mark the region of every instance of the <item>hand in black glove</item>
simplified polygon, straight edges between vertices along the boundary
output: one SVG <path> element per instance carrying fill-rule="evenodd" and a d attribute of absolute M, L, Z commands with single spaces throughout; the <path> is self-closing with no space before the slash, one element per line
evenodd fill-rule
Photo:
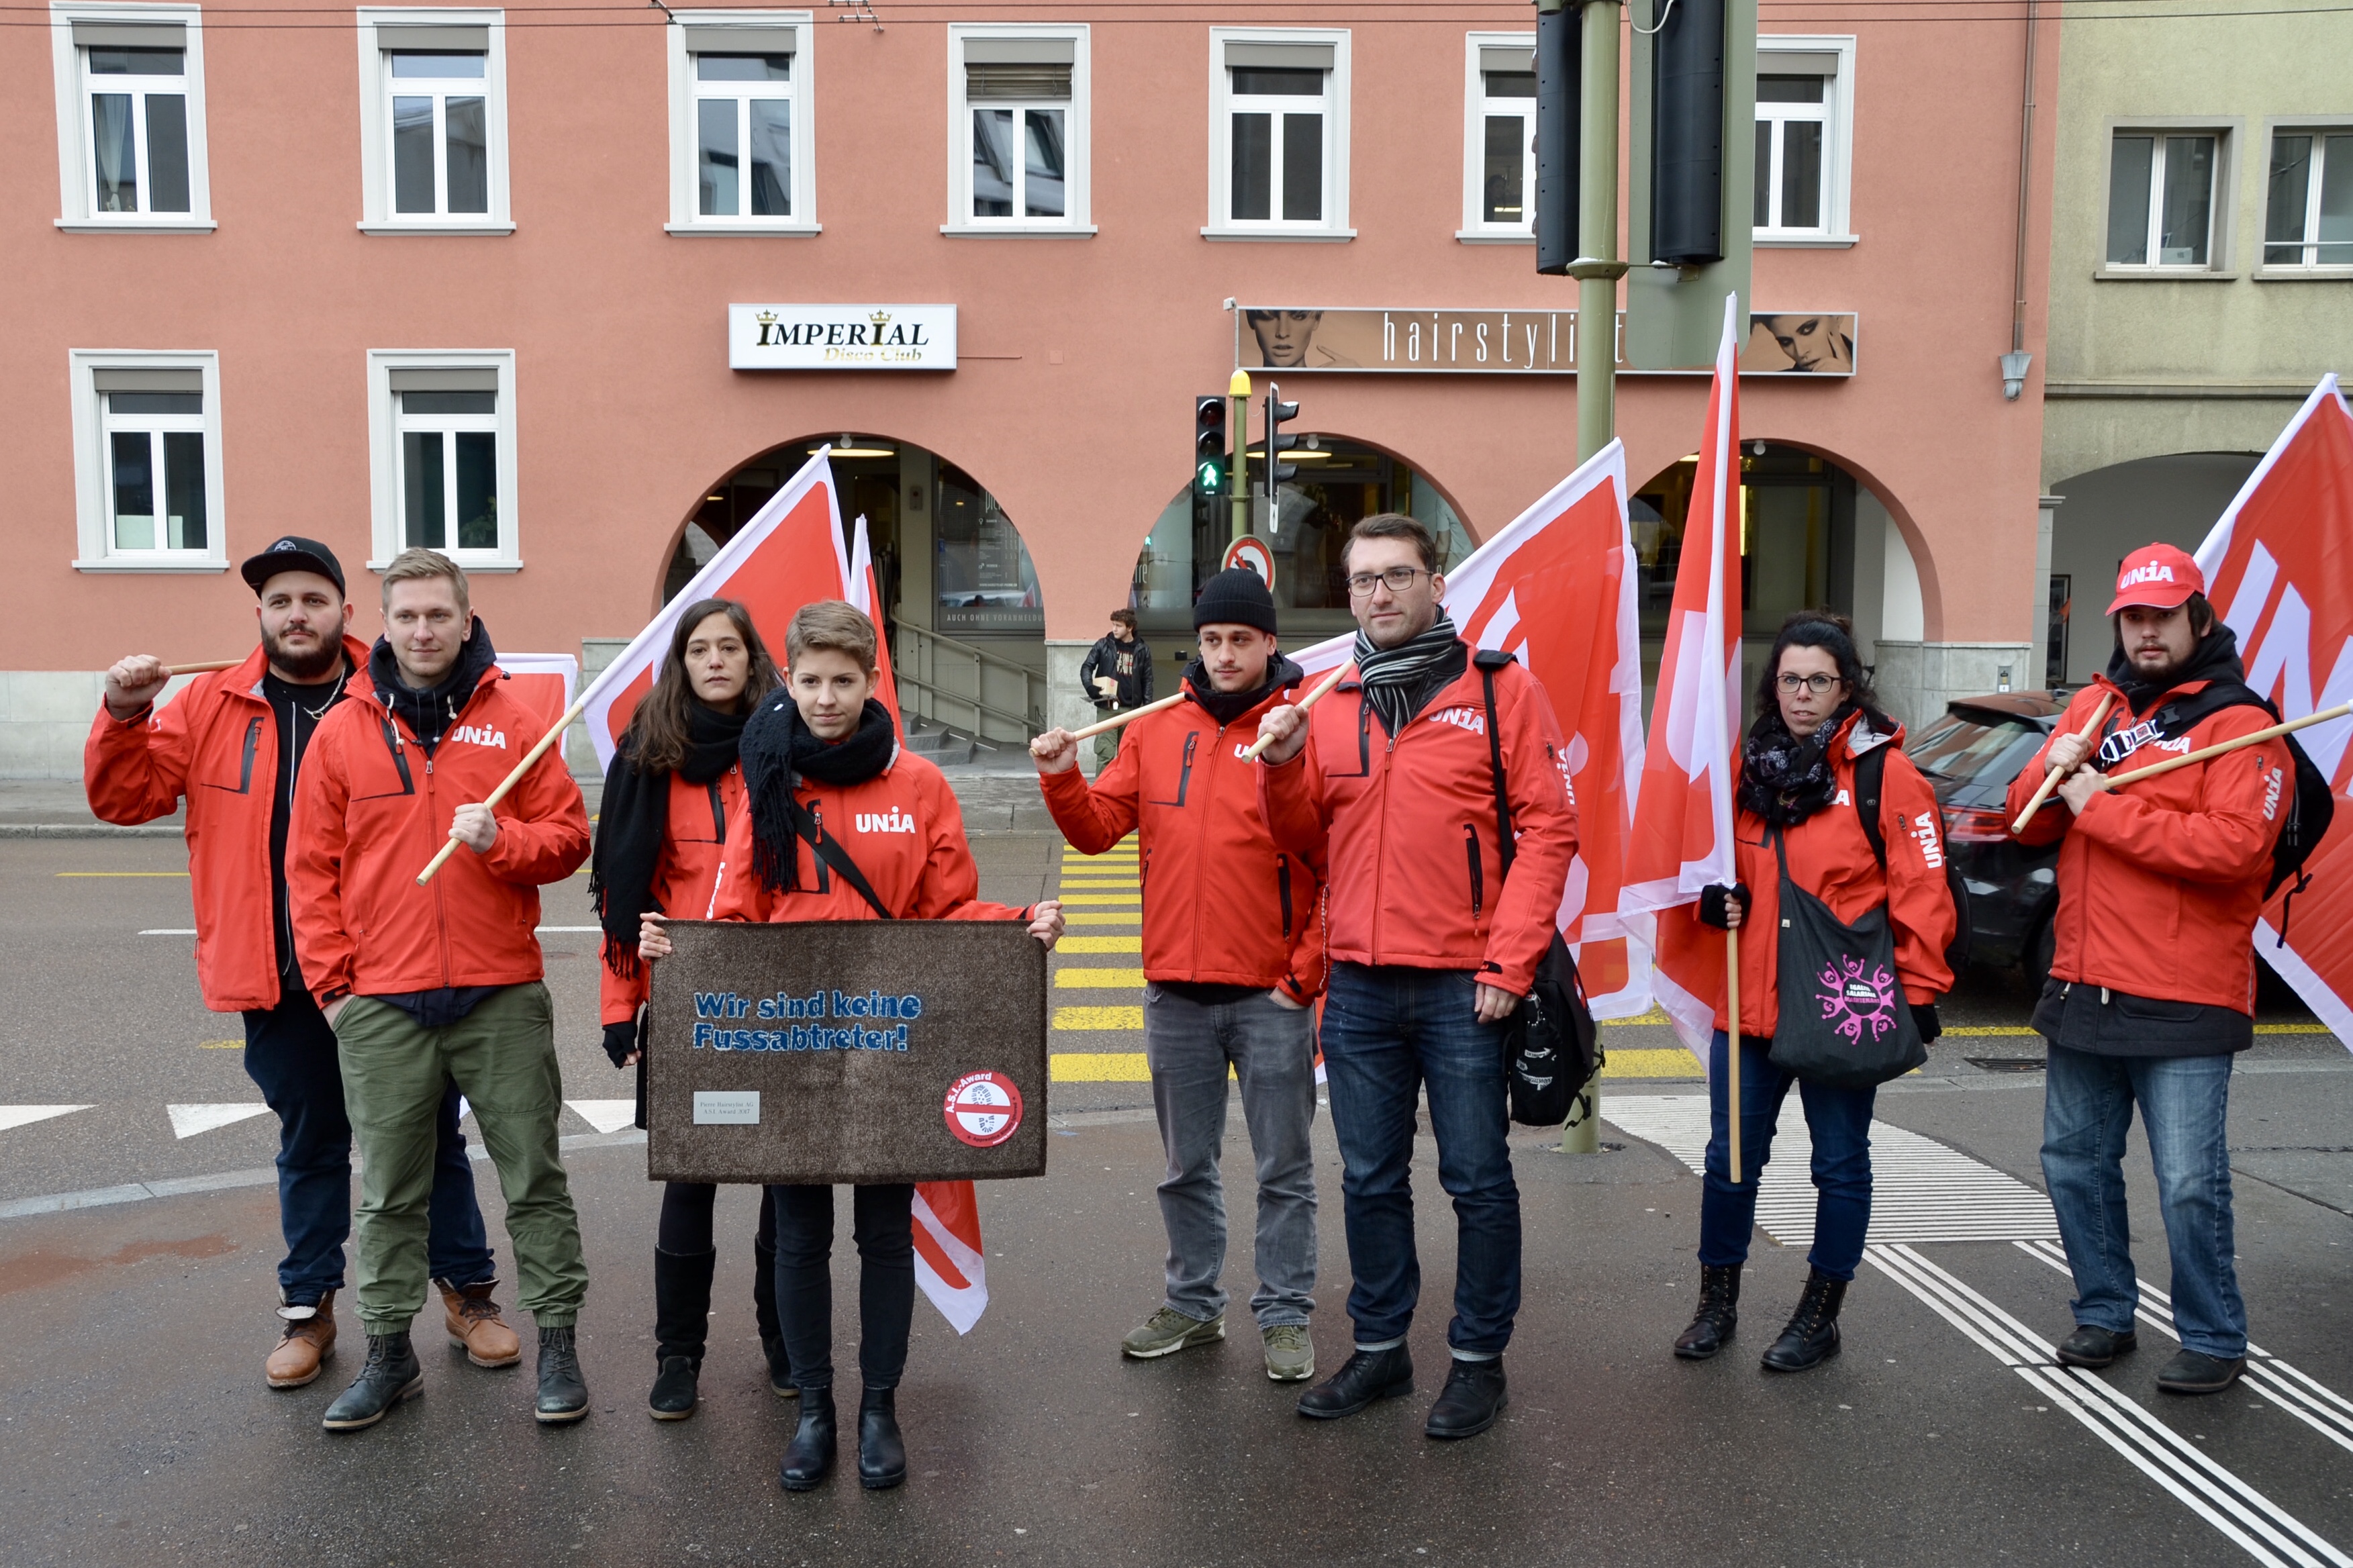
<path fill-rule="evenodd" d="M 1712 885 L 1702 889 L 1699 902 L 1699 918 L 1702 923 L 1719 930 L 1731 930 L 1726 912 L 1727 901 L 1736 900 L 1745 924 L 1751 902 L 1751 893 L 1744 882 L 1729 888 L 1720 885 Z"/>
<path fill-rule="evenodd" d="M 630 1020 L 604 1025 L 602 1044 L 616 1068 L 626 1067 L 628 1055 L 639 1049 L 639 1026 L 636 1021 Z"/>
<path fill-rule="evenodd" d="M 1923 1044 L 1931 1043 L 1940 1037 L 1942 1031 L 1936 1006 L 1932 1003 L 1909 1005 L 1912 1016 Z"/>

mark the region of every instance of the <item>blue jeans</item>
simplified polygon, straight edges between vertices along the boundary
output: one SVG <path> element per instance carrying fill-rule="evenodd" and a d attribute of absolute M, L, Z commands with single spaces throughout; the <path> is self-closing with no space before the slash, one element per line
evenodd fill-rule
<path fill-rule="evenodd" d="M 2227 1054 L 2171 1058 L 2108 1057 L 2052 1046 L 2049 1047 L 2042 1167 L 2078 1295 L 2070 1306 L 2076 1323 L 2122 1333 L 2133 1331 L 2139 1289 L 2130 1252 L 2122 1158 L 2136 1103 L 2145 1120 L 2170 1256 L 2173 1316 L 2183 1348 L 2228 1361 L 2245 1355 L 2246 1318 L 2235 1275 L 2232 1181 L 2227 1145 L 2228 1089 L 2233 1058 Z"/>
<path fill-rule="evenodd" d="M 243 1013 L 247 1039 L 244 1066 L 280 1123 L 280 1149 L 277 1158 L 281 1224 L 287 1252 L 278 1268 L 280 1292 L 288 1304 L 314 1306 L 324 1294 L 344 1287 L 344 1246 L 351 1230 L 352 1131 L 346 1112 L 336 1037 L 307 991 L 290 985 L 278 1008 Z M 432 1276 L 462 1287 L 495 1279 L 495 1260 L 487 1240 L 464 1137 L 459 1130 L 459 1089 L 447 1082 L 437 1119 L 438 1146 L 428 1217 L 428 1262 Z"/>
<path fill-rule="evenodd" d="M 1748 1253 L 1761 1179 L 1782 1105 L 1793 1082 L 1798 1085 L 1811 1142 L 1811 1173 L 1817 1191 L 1816 1220 L 1809 1263 L 1817 1272 L 1841 1280 L 1852 1280 L 1863 1253 L 1873 1194 L 1869 1137 L 1876 1089 L 1844 1089 L 1799 1079 L 1770 1064 L 1768 1041 L 1744 1036 L 1741 1049 L 1742 1182 L 1736 1185 L 1728 1178 L 1727 1044 L 1725 1031 L 1713 1033 L 1709 1074 L 1711 1131 L 1705 1154 L 1699 1258 L 1704 1267 L 1744 1264 Z"/>
<path fill-rule="evenodd" d="M 1473 976 L 1467 972 L 1343 963 L 1335 964 L 1321 1029 L 1333 1122 L 1343 1162 L 1344 1210 L 1353 1282 L 1347 1304 L 1359 1346 L 1401 1342 L 1409 1329 L 1419 1289 L 1410 1179 L 1419 1091 L 1426 1087 L 1441 1187 L 1451 1196 L 1458 1224 L 1457 1273 L 1449 1345 L 1474 1360 L 1501 1354 L 1510 1340 L 1523 1285 L 1520 1202 L 1509 1158 L 1504 1026 L 1480 1024 L 1474 1016 Z"/>

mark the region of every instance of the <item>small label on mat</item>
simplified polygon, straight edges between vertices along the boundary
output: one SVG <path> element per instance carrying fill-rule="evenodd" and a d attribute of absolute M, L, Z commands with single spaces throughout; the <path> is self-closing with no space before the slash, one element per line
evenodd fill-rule
<path fill-rule="evenodd" d="M 756 1125 L 760 1121 L 760 1095 L 758 1091 L 716 1091 L 696 1090 L 693 1096 L 693 1121 L 696 1125 L 715 1124 Z"/>

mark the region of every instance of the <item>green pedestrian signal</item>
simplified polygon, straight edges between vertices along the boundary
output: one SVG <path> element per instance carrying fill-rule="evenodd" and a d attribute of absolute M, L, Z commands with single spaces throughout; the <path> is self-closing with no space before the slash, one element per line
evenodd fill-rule
<path fill-rule="evenodd" d="M 1198 466 L 1196 476 L 1196 488 L 1205 495 L 1215 495 L 1224 489 L 1224 474 L 1222 459 L 1205 459 Z"/>

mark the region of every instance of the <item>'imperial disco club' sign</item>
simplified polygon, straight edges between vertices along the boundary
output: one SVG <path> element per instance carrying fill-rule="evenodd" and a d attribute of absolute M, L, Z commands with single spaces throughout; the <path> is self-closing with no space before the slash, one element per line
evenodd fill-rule
<path fill-rule="evenodd" d="M 954 370 L 956 366 L 956 309 L 955 305 L 745 304 L 729 305 L 729 364 L 735 370 Z"/>

